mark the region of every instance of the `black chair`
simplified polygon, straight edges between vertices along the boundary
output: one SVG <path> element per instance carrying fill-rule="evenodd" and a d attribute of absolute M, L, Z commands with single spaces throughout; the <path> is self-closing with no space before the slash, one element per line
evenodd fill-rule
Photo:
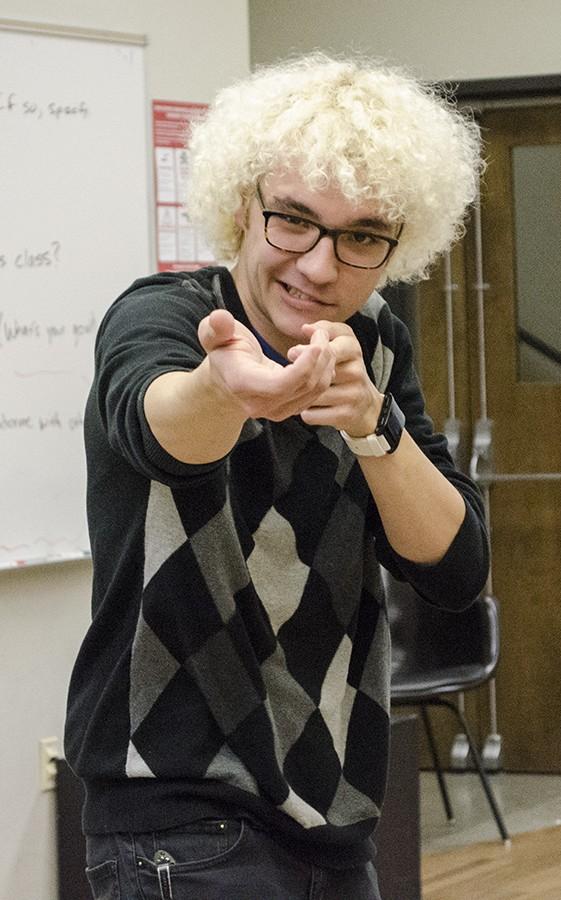
<path fill-rule="evenodd" d="M 459 612 L 451 612 L 431 606 L 407 583 L 398 581 L 387 570 L 381 570 L 386 592 L 392 642 L 392 666 L 391 699 L 393 707 L 415 706 L 419 708 L 448 820 L 452 822 L 454 817 L 428 711 L 428 706 L 445 706 L 454 713 L 467 740 L 474 763 L 503 841 L 508 842 L 510 838 L 466 719 L 454 695 L 468 691 L 489 681 L 495 672 L 499 656 L 499 627 L 498 604 L 494 597 L 482 594 L 469 609 Z"/>

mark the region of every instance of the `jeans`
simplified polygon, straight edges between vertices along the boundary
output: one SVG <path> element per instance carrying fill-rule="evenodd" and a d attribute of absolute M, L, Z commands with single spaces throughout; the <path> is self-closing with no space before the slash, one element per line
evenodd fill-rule
<path fill-rule="evenodd" d="M 95 900 L 381 900 L 374 866 L 370 861 L 352 869 L 337 870 L 319 867 L 297 857 L 266 832 L 256 828 L 245 820 L 203 820 L 177 829 L 148 833 L 97 835 L 87 837 L 87 877 Z"/>

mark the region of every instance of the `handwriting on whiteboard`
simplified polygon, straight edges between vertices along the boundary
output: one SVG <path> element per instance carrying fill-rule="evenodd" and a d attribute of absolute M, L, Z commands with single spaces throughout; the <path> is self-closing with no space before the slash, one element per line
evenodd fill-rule
<path fill-rule="evenodd" d="M 91 311 L 84 320 L 64 322 L 43 321 L 38 317 L 28 319 L 12 315 L 6 315 L 0 308 L 0 350 L 14 344 L 42 342 L 44 344 L 51 346 L 62 340 L 69 341 L 76 348 L 84 337 L 93 336 L 97 322 L 96 316 Z"/>
<path fill-rule="evenodd" d="M 17 270 L 23 270 L 28 271 L 40 268 L 44 269 L 45 267 L 56 266 L 61 262 L 61 255 L 62 249 L 61 242 L 56 239 L 41 247 L 27 247 L 19 248 L 15 251 L 10 253 L 0 247 L 0 270 L 12 267 Z"/>
<path fill-rule="evenodd" d="M 39 102 L 32 98 L 21 97 L 16 91 L 0 91 L 0 116 L 21 116 L 40 119 L 47 118 L 56 120 L 73 119 L 87 119 L 91 113 L 90 106 L 83 100 L 71 102 L 50 101 L 46 103 Z"/>
<path fill-rule="evenodd" d="M 10 432 L 33 431 L 37 432 L 58 431 L 66 430 L 70 431 L 81 430 L 83 425 L 83 416 L 81 412 L 77 412 L 69 416 L 64 416 L 57 410 L 50 410 L 37 414 L 13 414 L 0 409 L 0 435 Z"/>

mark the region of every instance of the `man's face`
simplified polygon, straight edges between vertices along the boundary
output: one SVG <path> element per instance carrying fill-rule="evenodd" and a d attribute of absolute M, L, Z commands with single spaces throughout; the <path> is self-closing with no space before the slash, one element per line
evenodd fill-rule
<path fill-rule="evenodd" d="M 323 236 L 313 249 L 305 253 L 293 253 L 270 246 L 265 239 L 262 209 L 258 197 L 253 197 L 247 209 L 239 211 L 237 221 L 244 233 L 238 261 L 232 273 L 246 312 L 253 326 L 271 346 L 284 355 L 292 345 L 303 342 L 302 325 L 320 320 L 343 322 L 363 306 L 384 275 L 385 265 L 377 269 L 361 269 L 344 264 L 337 259 L 331 237 Z M 269 175 L 260 182 L 260 190 L 265 208 L 285 214 L 304 217 L 327 227 L 371 232 L 395 238 L 396 229 L 381 218 L 375 202 L 370 200 L 356 204 L 346 198 L 337 187 L 330 187 L 320 192 L 310 189 L 296 173 Z"/>

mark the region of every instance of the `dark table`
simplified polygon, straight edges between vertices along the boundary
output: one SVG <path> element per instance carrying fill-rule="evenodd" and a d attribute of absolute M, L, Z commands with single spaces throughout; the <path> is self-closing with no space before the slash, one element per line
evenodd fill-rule
<path fill-rule="evenodd" d="M 421 900 L 419 781 L 419 768 L 417 734 L 417 718 L 414 714 L 392 717 L 391 726 L 391 750 L 389 779 L 386 797 L 379 826 L 374 839 L 378 849 L 376 864 L 382 900 Z"/>

